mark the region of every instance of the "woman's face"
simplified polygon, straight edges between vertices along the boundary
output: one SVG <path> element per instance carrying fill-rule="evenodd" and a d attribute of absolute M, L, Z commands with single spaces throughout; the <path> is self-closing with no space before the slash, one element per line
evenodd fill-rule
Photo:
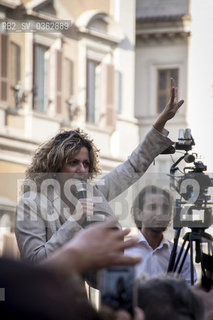
<path fill-rule="evenodd" d="M 89 153 L 87 148 L 86 147 L 82 147 L 77 153 L 71 156 L 67 162 L 68 163 L 65 163 L 61 170 L 62 173 L 70 173 L 74 175 L 74 178 L 77 178 L 78 180 L 77 176 L 84 176 L 84 175 L 89 173 L 90 164 Z"/>
<path fill-rule="evenodd" d="M 61 170 L 59 175 L 58 176 L 58 180 L 61 186 L 66 186 L 66 189 L 62 189 L 67 191 L 70 186 L 71 193 L 76 192 L 76 189 L 72 189 L 72 186 L 76 184 L 78 182 L 75 180 L 82 180 L 86 182 L 89 176 L 90 162 L 88 149 L 86 147 L 82 147 L 76 154 L 72 155 L 64 165 Z"/>

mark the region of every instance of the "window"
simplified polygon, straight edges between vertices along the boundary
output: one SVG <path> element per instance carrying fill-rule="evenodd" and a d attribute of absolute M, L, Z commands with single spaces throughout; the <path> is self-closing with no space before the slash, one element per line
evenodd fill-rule
<path fill-rule="evenodd" d="M 8 101 L 8 36 L 5 34 L 0 34 L 0 101 L 4 101 L 4 102 Z"/>
<path fill-rule="evenodd" d="M 88 59 L 87 62 L 87 93 L 86 114 L 86 121 L 90 123 L 98 123 L 99 119 L 100 98 L 100 83 L 101 83 L 100 79 L 101 67 L 100 62 L 94 60 Z"/>
<path fill-rule="evenodd" d="M 38 111 L 43 112 L 47 111 L 48 103 L 48 72 L 49 58 L 49 54 L 48 47 L 38 44 L 34 44 L 34 54 L 33 75 L 33 108 Z"/>
<path fill-rule="evenodd" d="M 103 60 L 101 62 L 95 59 L 87 58 L 87 90 L 86 95 L 87 99 L 86 104 L 86 121 L 89 123 L 94 124 L 103 128 L 114 128 L 115 126 L 116 115 L 115 104 L 115 94 L 114 90 L 115 84 L 115 72 L 113 64 L 104 63 Z"/>
<path fill-rule="evenodd" d="M 175 78 L 174 79 L 177 87 L 178 83 L 178 69 L 162 69 L 158 70 L 158 82 L 157 101 L 157 110 L 159 113 L 163 110 L 169 99 L 170 95 L 170 84 L 171 78 Z"/>

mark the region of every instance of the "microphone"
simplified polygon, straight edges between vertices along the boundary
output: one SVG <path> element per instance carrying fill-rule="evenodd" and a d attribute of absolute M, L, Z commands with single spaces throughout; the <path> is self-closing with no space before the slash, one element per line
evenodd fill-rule
<path fill-rule="evenodd" d="M 106 214 L 105 214 L 99 210 L 98 209 L 94 203 L 94 212 L 92 216 L 87 216 L 85 221 L 83 224 L 84 227 L 92 223 L 97 222 L 102 222 L 106 220 Z M 74 184 L 75 191 L 74 193 L 77 199 L 86 199 L 87 197 L 87 184 L 86 182 L 82 180 L 78 180 L 78 182 Z"/>
<path fill-rule="evenodd" d="M 79 182 L 75 184 L 76 193 L 76 197 L 79 199 L 83 198 L 84 199 L 88 198 L 87 197 L 87 186 L 85 181 L 79 181 Z"/>

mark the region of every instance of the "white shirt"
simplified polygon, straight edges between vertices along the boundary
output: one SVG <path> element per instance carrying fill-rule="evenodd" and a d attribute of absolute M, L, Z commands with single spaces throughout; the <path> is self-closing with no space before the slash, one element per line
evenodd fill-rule
<path fill-rule="evenodd" d="M 172 242 L 163 238 L 161 242 L 158 247 L 153 250 L 140 230 L 138 234 L 139 242 L 135 247 L 129 248 L 125 250 L 125 255 L 141 255 L 142 259 L 139 263 L 135 265 L 135 274 L 136 278 L 140 278 L 142 274 L 146 274 L 149 278 L 155 276 L 159 274 L 166 274 L 168 266 L 170 255 L 172 250 L 173 244 Z M 188 253 L 185 260 L 180 275 L 188 282 L 186 283 L 191 284 L 190 267 L 190 257 Z M 197 280 L 195 268 L 194 269 L 194 280 Z M 177 255 L 180 249 L 180 246 L 178 246 Z"/>

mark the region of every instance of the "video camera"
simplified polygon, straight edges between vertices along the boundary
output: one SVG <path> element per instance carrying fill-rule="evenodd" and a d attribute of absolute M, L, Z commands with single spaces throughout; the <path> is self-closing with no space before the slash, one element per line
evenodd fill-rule
<path fill-rule="evenodd" d="M 163 154 L 168 154 L 175 153 L 176 150 L 182 150 L 186 152 L 170 167 L 170 188 L 176 191 L 180 195 L 180 199 L 176 199 L 173 222 L 174 228 L 180 228 L 184 227 L 195 228 L 200 228 L 204 229 L 209 227 L 212 222 L 212 208 L 209 206 L 213 203 L 209 201 L 211 196 L 207 195 L 208 188 L 213 186 L 213 179 L 203 172 L 207 171 L 207 166 L 200 161 L 196 161 L 197 154 L 189 152 L 195 144 L 194 140 L 191 134 L 191 130 L 189 129 L 184 130 L 180 128 L 178 142 L 175 143 L 175 147 L 170 147 L 163 152 Z M 176 171 L 179 170 L 178 165 L 183 160 L 187 163 L 193 163 L 193 166 L 186 166 L 183 170 L 183 175 L 179 176 L 175 176 Z"/>
<path fill-rule="evenodd" d="M 173 248 L 171 254 L 168 268 L 168 272 L 175 272 L 179 262 L 180 266 L 177 272 L 181 272 L 181 271 L 186 255 L 183 256 L 182 261 L 180 260 L 186 243 L 188 241 L 186 252 L 190 249 L 191 284 L 194 285 L 193 264 L 193 242 L 195 242 L 195 249 L 196 255 L 195 260 L 197 263 L 201 262 L 202 276 L 201 282 L 204 287 L 209 290 L 212 286 L 213 282 L 212 276 L 213 248 L 212 244 L 213 240 L 212 236 L 204 231 L 204 230 L 212 225 L 212 206 L 213 202 L 210 202 L 211 197 L 207 194 L 208 188 L 213 186 L 213 179 L 206 174 L 207 166 L 203 164 L 203 162 L 196 160 L 197 154 L 194 153 L 190 154 L 189 152 L 195 144 L 194 140 L 189 129 L 184 130 L 180 128 L 178 142 L 175 143 L 175 147 L 171 147 L 163 152 L 164 154 L 173 153 L 177 150 L 182 150 L 186 152 L 174 163 L 173 163 L 170 169 L 170 188 L 176 191 L 181 196 L 175 202 L 173 221 L 173 226 L 176 231 Z M 186 227 L 191 228 L 192 231 L 185 234 L 183 238 L 183 243 L 177 258 L 176 256 L 178 239 L 180 235 L 180 231 L 182 227 Z M 183 159 L 187 163 L 191 163 L 194 165 L 184 167 L 181 177 L 174 174 L 179 170 L 178 165 Z M 205 254 L 202 248 L 202 244 L 207 244 L 207 254 Z"/>

